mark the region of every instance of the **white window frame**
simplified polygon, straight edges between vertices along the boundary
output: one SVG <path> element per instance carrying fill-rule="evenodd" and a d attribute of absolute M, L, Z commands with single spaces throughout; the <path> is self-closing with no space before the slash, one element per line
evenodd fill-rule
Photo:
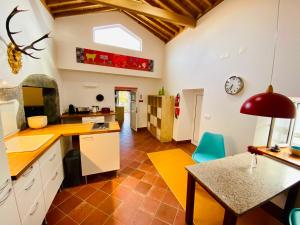
<path fill-rule="evenodd" d="M 143 48 L 143 42 L 141 38 L 127 28 L 121 24 L 113 24 L 109 25 L 105 25 L 101 26 L 93 27 L 93 42 L 97 44 L 99 44 L 111 46 L 118 48 L 121 48 L 130 50 L 135 51 L 142 52 Z M 130 35 L 132 36 L 140 42 L 140 49 L 138 50 L 124 47 L 118 46 L 112 44 L 100 43 L 95 41 L 95 31 L 100 29 L 103 30 L 111 28 L 115 28 L 116 27 L 122 29 Z"/>
<path fill-rule="evenodd" d="M 292 119 L 290 119 L 289 130 L 288 130 L 286 143 L 287 145 L 291 145 L 294 134 L 295 124 L 298 119 L 300 119 L 300 115 L 297 115 L 296 118 Z M 267 146 L 270 147 L 271 147 L 272 140 L 274 128 L 276 118 L 272 118 L 268 137 Z M 296 109 L 300 108 L 300 104 L 299 102 L 295 102 L 295 105 Z"/>

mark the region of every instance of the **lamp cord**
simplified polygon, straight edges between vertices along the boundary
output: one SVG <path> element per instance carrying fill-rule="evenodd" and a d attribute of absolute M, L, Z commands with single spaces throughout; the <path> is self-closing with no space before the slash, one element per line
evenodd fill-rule
<path fill-rule="evenodd" d="M 275 41 L 273 55 L 272 68 L 271 73 L 270 84 L 272 84 L 274 74 L 274 70 L 276 57 L 276 53 L 278 45 L 279 28 L 279 24 L 280 10 L 281 0 L 278 0 L 277 11 L 276 29 L 276 32 Z"/>

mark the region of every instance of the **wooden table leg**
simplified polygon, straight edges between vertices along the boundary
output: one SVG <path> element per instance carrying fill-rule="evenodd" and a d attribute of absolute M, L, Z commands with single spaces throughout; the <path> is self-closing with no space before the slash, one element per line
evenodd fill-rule
<path fill-rule="evenodd" d="M 185 220 L 188 225 L 193 225 L 193 221 L 194 207 L 195 189 L 195 181 L 193 177 L 190 173 L 188 173 L 187 190 L 186 207 L 186 211 Z"/>
<path fill-rule="evenodd" d="M 283 217 L 284 223 L 285 225 L 289 225 L 289 214 L 291 210 L 295 207 L 296 199 L 298 194 L 298 190 L 300 187 L 300 185 L 298 184 L 290 188 L 288 194 L 285 205 L 283 213 Z"/>
<path fill-rule="evenodd" d="M 236 225 L 237 221 L 237 216 L 233 213 L 227 209 L 225 209 L 225 213 L 223 223 L 223 225 Z"/>

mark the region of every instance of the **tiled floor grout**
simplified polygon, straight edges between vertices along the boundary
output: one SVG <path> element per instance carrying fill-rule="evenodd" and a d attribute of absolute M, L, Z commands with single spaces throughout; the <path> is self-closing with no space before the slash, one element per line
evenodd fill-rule
<path fill-rule="evenodd" d="M 66 188 L 62 192 L 68 192 L 68 196 L 57 205 L 52 205 L 51 210 L 57 210 L 64 215 L 54 224 L 60 223 L 66 216 L 77 225 L 84 223 L 96 210 L 102 213 L 105 217 L 102 222 L 96 225 L 105 224 L 112 218 L 120 222 L 120 224 L 125 224 L 122 218 L 118 218 L 116 212 L 122 212 L 122 207 L 127 205 L 126 195 L 130 194 L 134 194 L 137 206 L 130 219 L 132 222 L 139 212 L 144 213 L 149 216 L 149 220 L 148 225 L 153 224 L 155 220 L 161 221 L 165 224 L 171 225 L 175 223 L 181 209 L 183 210 L 178 200 L 175 208 L 174 204 L 167 202 L 167 194 L 171 194 L 176 199 L 170 190 L 164 182 L 163 179 L 153 165 L 146 154 L 149 152 L 180 147 L 173 144 L 162 144 L 152 137 L 146 130 L 138 133 L 134 133 L 126 126 L 122 128 L 121 136 L 121 169 L 115 176 L 105 175 L 98 177 L 89 177 L 87 185 L 82 185 L 79 189 Z M 75 208 L 85 202 L 92 210 L 81 217 L 81 223 L 74 220 L 70 214 L 74 209 L 66 213 L 58 207 L 73 197 L 77 197 L 81 202 Z M 111 213 L 103 211 L 100 207 L 108 198 L 114 198 L 120 202 L 113 208 Z M 173 210 L 176 215 L 172 214 L 172 223 L 166 219 L 160 218 L 158 213 L 162 206 Z M 88 199 L 98 192 L 107 195 L 101 200 L 97 206 L 88 202 Z M 155 203 L 155 207 L 152 212 L 145 208 L 145 203 L 147 197 L 153 199 Z M 182 148 L 186 148 L 186 151 L 192 152 L 194 146 L 188 144 L 179 146 Z M 103 190 L 109 182 L 116 182 L 117 186 L 107 187 L 112 189 Z M 153 190 L 157 190 L 161 191 L 159 195 L 155 197 Z M 122 190 L 121 187 L 125 188 L 119 195 L 115 196 L 116 192 Z M 84 197 L 77 195 L 81 190 Z M 131 223 L 126 222 L 126 225 L 131 225 Z M 149 180 L 144 179 L 147 175 Z M 93 188 L 90 191 L 87 187 Z M 130 190 L 128 193 L 125 191 L 124 190 Z M 155 179 L 151 182 L 152 178 Z"/>

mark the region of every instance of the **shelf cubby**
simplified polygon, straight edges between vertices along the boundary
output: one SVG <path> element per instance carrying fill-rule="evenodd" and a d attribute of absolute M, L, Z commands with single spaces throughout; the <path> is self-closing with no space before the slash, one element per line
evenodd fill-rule
<path fill-rule="evenodd" d="M 148 99 L 148 116 L 147 114 L 148 128 L 149 132 L 159 140 L 162 142 L 167 142 L 172 141 L 173 129 L 174 107 L 174 97 L 172 96 L 167 96 L 149 95 L 147 99 Z"/>

